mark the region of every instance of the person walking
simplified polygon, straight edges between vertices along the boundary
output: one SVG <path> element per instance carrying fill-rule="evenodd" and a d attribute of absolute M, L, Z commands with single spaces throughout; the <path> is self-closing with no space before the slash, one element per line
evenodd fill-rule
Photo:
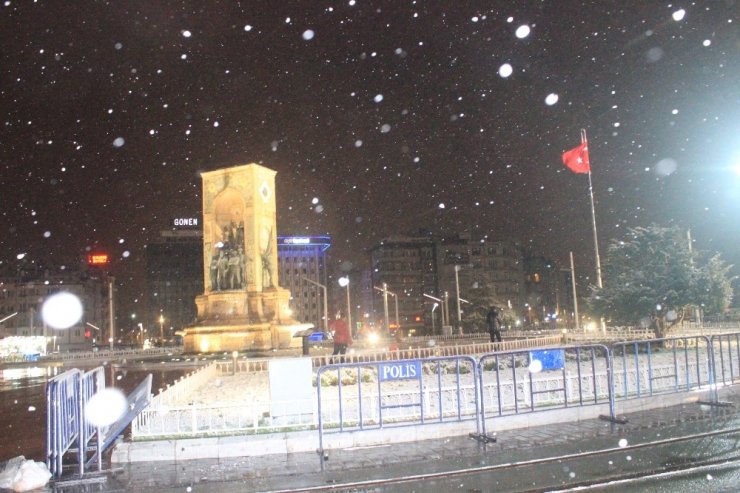
<path fill-rule="evenodd" d="M 353 342 L 347 321 L 341 318 L 341 312 L 337 312 L 335 320 L 332 320 L 329 327 L 333 334 L 334 349 L 332 355 L 340 355 L 340 363 L 345 359 L 341 355 L 346 354 L 347 348 Z"/>
<path fill-rule="evenodd" d="M 497 307 L 491 306 L 486 317 L 486 321 L 488 326 L 488 330 L 490 337 L 491 342 L 501 342 L 502 340 L 500 331 L 501 325 L 501 321 Z"/>

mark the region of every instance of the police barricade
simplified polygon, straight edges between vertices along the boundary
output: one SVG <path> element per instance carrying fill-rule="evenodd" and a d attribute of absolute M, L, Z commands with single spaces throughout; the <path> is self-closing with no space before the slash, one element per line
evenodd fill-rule
<path fill-rule="evenodd" d="M 611 357 L 608 347 L 600 344 L 496 352 L 481 356 L 478 363 L 478 371 L 480 395 L 481 429 L 482 433 L 476 438 L 483 442 L 496 441 L 486 433 L 486 420 L 495 417 L 590 405 L 608 405 L 610 418 L 614 420 L 614 404 L 611 388 Z"/>
<path fill-rule="evenodd" d="M 633 399 L 667 393 L 687 392 L 692 390 L 711 387 L 714 383 L 712 364 L 712 347 L 707 336 L 686 336 L 656 339 L 629 341 L 612 344 L 612 350 L 614 381 L 613 391 L 616 399 Z"/>
<path fill-rule="evenodd" d="M 87 460 L 84 467 L 91 467 L 94 461 L 97 461 L 98 466 L 98 470 L 102 470 L 102 452 L 112 445 L 116 438 L 121 435 L 141 411 L 145 409 L 151 402 L 152 374 L 148 374 L 140 384 L 127 397 L 127 407 L 126 412 L 110 425 L 103 427 L 98 427 L 96 432 L 97 442 L 96 451 L 95 455 Z"/>
<path fill-rule="evenodd" d="M 736 380 L 740 379 L 740 333 L 729 333 L 725 334 L 711 335 L 710 340 L 712 359 L 712 365 L 714 378 L 717 385 L 732 385 Z M 717 402 L 717 388 L 715 385 L 715 393 L 712 398 Z"/>
<path fill-rule="evenodd" d="M 97 460 L 98 470 L 102 470 L 102 453 L 124 430 L 142 409 L 150 403 L 152 375 L 148 375 L 127 400 L 127 412 L 114 423 L 106 427 L 96 427 L 85 418 L 86 406 L 94 395 L 105 388 L 105 376 L 103 366 L 85 373 L 75 368 L 50 379 L 47 383 L 46 395 L 47 403 L 47 465 L 53 477 L 61 477 L 63 470 L 63 460 L 66 453 L 73 453 L 77 455 L 79 476 Z M 95 446 L 89 445 L 95 437 Z M 95 452 L 88 458 L 90 451 Z"/>
<path fill-rule="evenodd" d="M 89 449 L 89 443 L 94 437 L 96 440 L 96 445 L 93 450 L 99 450 L 99 429 L 91 423 L 85 417 L 85 406 L 96 393 L 105 388 L 105 377 L 104 368 L 100 366 L 81 375 L 81 388 L 80 386 L 81 397 L 79 402 L 80 408 L 80 451 L 78 455 L 79 461 L 79 475 L 84 474 L 85 463 Z M 100 461 L 97 468 L 102 469 Z"/>
<path fill-rule="evenodd" d="M 740 379 L 740 333 L 731 333 L 727 334 L 712 335 L 710 341 L 712 348 L 714 372 L 716 383 L 721 383 L 727 385 L 733 384 L 735 380 Z"/>
<path fill-rule="evenodd" d="M 375 362 L 336 364 L 319 367 L 316 377 L 318 408 L 319 450 L 323 454 L 325 433 L 351 431 L 455 422 L 475 420 L 477 433 L 479 415 L 476 360 L 469 356 L 457 356 Z"/>
<path fill-rule="evenodd" d="M 79 447 L 79 425 L 82 411 L 81 394 L 81 370 L 72 369 L 50 379 L 47 383 L 46 393 L 47 405 L 47 465 L 53 477 L 59 477 L 62 472 L 64 454 L 75 446 Z"/>

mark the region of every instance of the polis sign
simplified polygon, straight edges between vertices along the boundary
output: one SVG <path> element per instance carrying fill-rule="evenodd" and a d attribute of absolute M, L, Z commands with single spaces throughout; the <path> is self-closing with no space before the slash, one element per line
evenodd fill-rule
<path fill-rule="evenodd" d="M 379 377 L 380 381 L 387 381 L 411 379 L 420 379 L 422 375 L 420 360 L 410 360 L 406 361 L 403 361 L 391 363 L 382 363 L 379 367 Z"/>

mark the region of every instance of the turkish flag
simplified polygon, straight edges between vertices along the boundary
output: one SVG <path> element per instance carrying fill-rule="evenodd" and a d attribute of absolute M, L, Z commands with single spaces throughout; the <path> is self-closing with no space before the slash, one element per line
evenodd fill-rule
<path fill-rule="evenodd" d="M 563 153 L 562 158 L 563 163 L 572 171 L 575 173 L 590 173 L 590 166 L 587 142 L 583 142 L 578 146 Z"/>

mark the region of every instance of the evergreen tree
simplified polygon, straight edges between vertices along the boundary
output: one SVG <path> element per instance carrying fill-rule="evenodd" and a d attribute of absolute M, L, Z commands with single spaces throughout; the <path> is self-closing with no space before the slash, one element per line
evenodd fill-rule
<path fill-rule="evenodd" d="M 467 300 L 471 303 L 463 305 L 464 314 L 463 319 L 463 326 L 466 333 L 475 332 L 487 331 L 486 316 L 491 306 L 496 306 L 500 308 L 502 319 L 510 319 L 511 314 L 507 307 L 506 300 L 503 300 L 496 294 L 494 285 L 482 275 L 473 281 L 471 286 L 466 292 Z"/>
<path fill-rule="evenodd" d="M 601 289 L 593 287 L 589 302 L 590 306 L 598 315 L 606 317 L 617 323 L 637 324 L 651 327 L 659 338 L 665 337 L 671 327 L 682 321 L 691 306 L 702 306 L 707 314 L 722 313 L 727 307 L 732 297 L 731 279 L 727 276 L 731 267 L 727 265 L 715 254 L 704 265 L 700 264 L 703 255 L 692 251 L 685 237 L 677 227 L 662 227 L 654 225 L 649 227 L 630 228 L 625 239 L 612 241 L 608 247 L 603 269 L 605 286 Z"/>

